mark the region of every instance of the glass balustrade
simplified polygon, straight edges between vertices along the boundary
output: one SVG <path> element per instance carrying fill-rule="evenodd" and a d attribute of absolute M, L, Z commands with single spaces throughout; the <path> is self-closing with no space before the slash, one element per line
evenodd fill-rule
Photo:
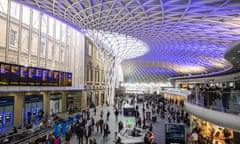
<path fill-rule="evenodd" d="M 191 103 L 191 104 L 195 104 L 202 107 L 218 111 L 235 114 L 240 114 L 240 91 L 223 92 L 219 90 L 213 91 L 208 91 L 194 90 L 196 91 L 192 91 L 191 94 L 188 95 L 187 101 Z"/>

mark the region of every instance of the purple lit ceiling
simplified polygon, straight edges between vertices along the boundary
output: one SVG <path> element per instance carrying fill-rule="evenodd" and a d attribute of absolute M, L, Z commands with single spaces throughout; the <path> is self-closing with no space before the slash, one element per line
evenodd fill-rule
<path fill-rule="evenodd" d="M 224 52 L 233 45 L 240 39 L 240 0 L 16 0 L 16 1 L 41 10 L 58 18 L 82 29 L 96 30 L 117 33 L 134 37 L 146 43 L 150 49 L 147 53 L 139 57 L 123 60 L 122 66 L 125 82 L 158 82 L 167 80 L 170 77 L 185 75 L 201 74 L 220 71 L 231 67 L 230 63 L 224 59 Z"/>

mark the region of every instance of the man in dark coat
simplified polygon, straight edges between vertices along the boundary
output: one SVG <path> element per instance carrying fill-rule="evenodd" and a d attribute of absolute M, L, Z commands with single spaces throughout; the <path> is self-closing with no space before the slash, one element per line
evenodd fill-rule
<path fill-rule="evenodd" d="M 109 127 L 107 123 L 105 122 L 103 125 L 103 129 L 104 133 L 103 137 L 107 137 L 109 133 Z"/>

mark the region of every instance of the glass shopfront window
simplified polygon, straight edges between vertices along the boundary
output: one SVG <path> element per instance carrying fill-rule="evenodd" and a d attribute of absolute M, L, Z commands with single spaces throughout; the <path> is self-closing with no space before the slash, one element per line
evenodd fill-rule
<path fill-rule="evenodd" d="M 24 113 L 24 118 L 25 124 L 35 124 L 40 122 L 43 117 L 43 96 L 39 94 L 35 94 L 37 95 L 27 95 L 25 96 Z"/>
<path fill-rule="evenodd" d="M 13 124 L 14 108 L 14 97 L 10 96 L 2 96 L 4 97 L 0 97 L 0 128 L 9 127 L 7 126 L 12 126 Z"/>

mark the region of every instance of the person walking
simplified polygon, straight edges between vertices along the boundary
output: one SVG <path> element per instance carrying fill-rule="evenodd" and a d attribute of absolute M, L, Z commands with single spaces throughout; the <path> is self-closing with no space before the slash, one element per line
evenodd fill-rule
<path fill-rule="evenodd" d="M 108 110 L 106 117 L 107 121 L 109 121 L 110 112 Z"/>
<path fill-rule="evenodd" d="M 115 115 L 115 120 L 118 121 L 118 118 L 119 112 L 117 108 L 114 113 Z"/>
<path fill-rule="evenodd" d="M 104 120 L 102 119 L 99 120 L 100 132 L 102 133 L 103 132 L 103 128 Z"/>
<path fill-rule="evenodd" d="M 99 129 L 99 122 L 98 120 L 95 124 L 97 131 L 98 133 Z"/>
<path fill-rule="evenodd" d="M 83 139 L 84 131 L 83 126 L 79 124 L 76 128 L 77 128 L 76 131 L 76 133 L 78 138 L 79 144 L 83 144 Z"/>
<path fill-rule="evenodd" d="M 103 110 L 101 110 L 100 115 L 101 120 L 103 117 Z"/>
<path fill-rule="evenodd" d="M 94 108 L 94 116 L 96 116 L 96 105 Z"/>
<path fill-rule="evenodd" d="M 109 132 L 109 127 L 107 123 L 105 122 L 103 126 L 103 129 L 104 133 L 103 138 L 108 136 Z"/>
<path fill-rule="evenodd" d="M 90 136 L 91 138 L 91 130 L 90 126 L 87 126 L 85 130 L 85 134 L 84 132 L 85 136 L 86 144 L 88 144 L 89 138 Z"/>

